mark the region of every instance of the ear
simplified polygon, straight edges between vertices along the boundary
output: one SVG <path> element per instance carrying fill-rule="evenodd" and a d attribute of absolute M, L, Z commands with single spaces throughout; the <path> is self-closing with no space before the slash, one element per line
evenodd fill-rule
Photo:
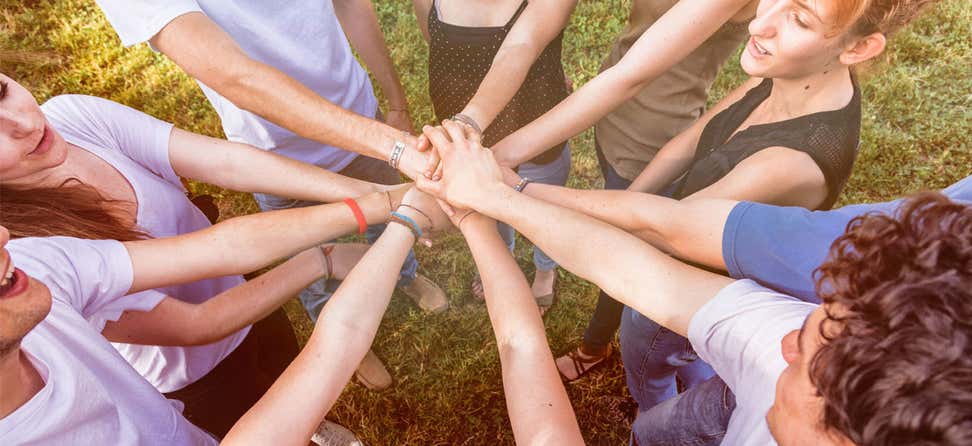
<path fill-rule="evenodd" d="M 854 39 L 844 50 L 839 57 L 840 62 L 848 67 L 871 59 L 881 54 L 884 50 L 886 46 L 886 37 L 881 33 L 876 32 L 869 35 L 859 38 Z"/>

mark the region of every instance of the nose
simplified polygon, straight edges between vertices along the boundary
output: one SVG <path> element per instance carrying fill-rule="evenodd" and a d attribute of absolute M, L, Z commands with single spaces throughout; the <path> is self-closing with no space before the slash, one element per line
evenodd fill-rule
<path fill-rule="evenodd" d="M 37 120 L 28 113 L 24 113 L 14 109 L 10 109 L 0 108 L 0 131 L 18 139 L 26 137 L 35 133 L 38 128 L 43 128 L 43 120 L 38 124 Z"/>
<path fill-rule="evenodd" d="M 787 2 L 784 0 L 780 1 L 776 0 L 761 0 L 756 17 L 749 22 L 748 29 L 751 35 L 756 37 L 769 38 L 774 36 L 777 29 L 777 21 Z"/>

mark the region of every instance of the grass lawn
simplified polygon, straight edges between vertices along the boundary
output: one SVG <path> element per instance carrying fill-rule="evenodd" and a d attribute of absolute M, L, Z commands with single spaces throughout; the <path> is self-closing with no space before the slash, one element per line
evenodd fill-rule
<path fill-rule="evenodd" d="M 356 384 L 349 385 L 329 417 L 355 430 L 366 444 L 507 444 L 513 442 L 504 402 L 498 359 L 485 307 L 469 298 L 468 285 L 473 274 L 473 262 L 460 236 L 448 236 L 433 249 L 417 248 L 422 271 L 447 289 L 453 309 L 441 315 L 424 315 L 403 296 L 394 298 L 373 346 L 395 377 L 394 388 L 375 394 Z M 893 40 L 884 62 L 866 69 L 861 77 L 864 95 L 864 122 L 859 160 L 840 202 L 880 201 L 923 188 L 940 188 L 972 173 L 972 11 L 966 0 L 946 0 Z M 92 0 L 4 0 L 0 2 L 0 69 L 29 88 L 41 102 L 57 94 L 78 93 L 99 96 L 121 102 L 193 131 L 222 137 L 218 118 L 193 81 L 167 59 L 143 45 L 125 50 Z M 591 377 L 566 385 L 582 429 L 589 444 L 625 444 L 634 405 L 625 388 L 623 369 L 617 357 Z M 626 21 L 629 0 L 581 0 L 565 36 L 564 65 L 578 87 L 594 76 L 609 46 Z M 376 4 L 386 38 L 407 91 L 416 125 L 430 122 L 433 116 L 427 91 L 426 46 L 418 31 L 410 2 L 382 0 Z M 560 300 L 545 320 L 551 349 L 559 355 L 579 340 L 597 298 L 597 287 L 561 270 L 559 285 Z M 572 140 L 574 162 L 570 186 L 585 188 L 599 187 L 600 181 L 590 130 Z M 249 196 L 194 183 L 192 189 L 217 195 L 224 218 L 258 210 Z M 745 77 L 735 61 L 719 76 L 711 98 L 717 99 Z M 306 339 L 313 327 L 295 300 L 286 307 L 301 339 Z M 529 277 L 533 277 L 529 251 L 521 239 L 516 256 Z"/>

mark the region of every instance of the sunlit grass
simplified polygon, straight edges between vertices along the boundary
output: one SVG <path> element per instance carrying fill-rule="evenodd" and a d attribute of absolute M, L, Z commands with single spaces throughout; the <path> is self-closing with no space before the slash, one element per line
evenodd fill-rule
<path fill-rule="evenodd" d="M 423 315 L 401 295 L 392 302 L 374 346 L 397 380 L 393 389 L 377 394 L 351 384 L 329 417 L 355 430 L 367 444 L 509 444 L 512 440 L 503 399 L 498 360 L 485 307 L 470 300 L 468 289 L 474 265 L 460 236 L 448 236 L 433 249 L 418 248 L 422 271 L 447 289 L 453 308 L 443 315 Z M 842 198 L 841 203 L 888 199 L 915 189 L 941 187 L 972 173 L 972 36 L 972 11 L 965 0 L 947 0 L 893 40 L 885 61 L 861 72 L 864 99 L 864 124 L 859 161 Z M 194 82 L 163 56 L 143 45 L 125 50 L 92 0 L 20 1 L 0 0 L 0 70 L 27 86 L 40 101 L 64 92 L 96 95 L 127 104 L 192 131 L 221 137 L 220 122 Z M 590 444 L 626 444 L 632 404 L 626 393 L 622 367 L 616 358 L 591 377 L 566 385 L 585 436 Z M 626 22 L 628 0 L 581 1 L 565 36 L 564 65 L 577 86 L 595 76 L 611 42 Z M 376 5 L 389 46 L 410 99 L 410 108 L 417 125 L 433 119 L 427 88 L 427 48 L 417 29 L 410 2 L 381 0 Z M 596 300 L 597 288 L 563 271 L 559 281 L 560 302 L 547 317 L 547 336 L 555 353 L 563 352 L 579 339 Z M 589 130 L 572 141 L 574 163 L 570 185 L 584 188 L 599 187 L 601 181 Z M 218 196 L 223 218 L 257 211 L 250 196 L 193 183 L 193 190 Z M 712 95 L 715 100 L 744 78 L 735 61 L 719 77 Z M 286 308 L 303 340 L 312 328 L 299 305 L 292 301 Z M 529 250 L 521 242 L 516 253 L 522 267 L 532 276 Z"/>

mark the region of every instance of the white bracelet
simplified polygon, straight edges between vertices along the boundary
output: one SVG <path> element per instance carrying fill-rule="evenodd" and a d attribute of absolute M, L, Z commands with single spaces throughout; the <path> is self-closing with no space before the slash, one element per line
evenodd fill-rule
<path fill-rule="evenodd" d="M 406 147 L 404 142 L 396 141 L 394 145 L 388 162 L 393 168 L 398 169 L 398 166 L 401 160 L 401 157 Z"/>

